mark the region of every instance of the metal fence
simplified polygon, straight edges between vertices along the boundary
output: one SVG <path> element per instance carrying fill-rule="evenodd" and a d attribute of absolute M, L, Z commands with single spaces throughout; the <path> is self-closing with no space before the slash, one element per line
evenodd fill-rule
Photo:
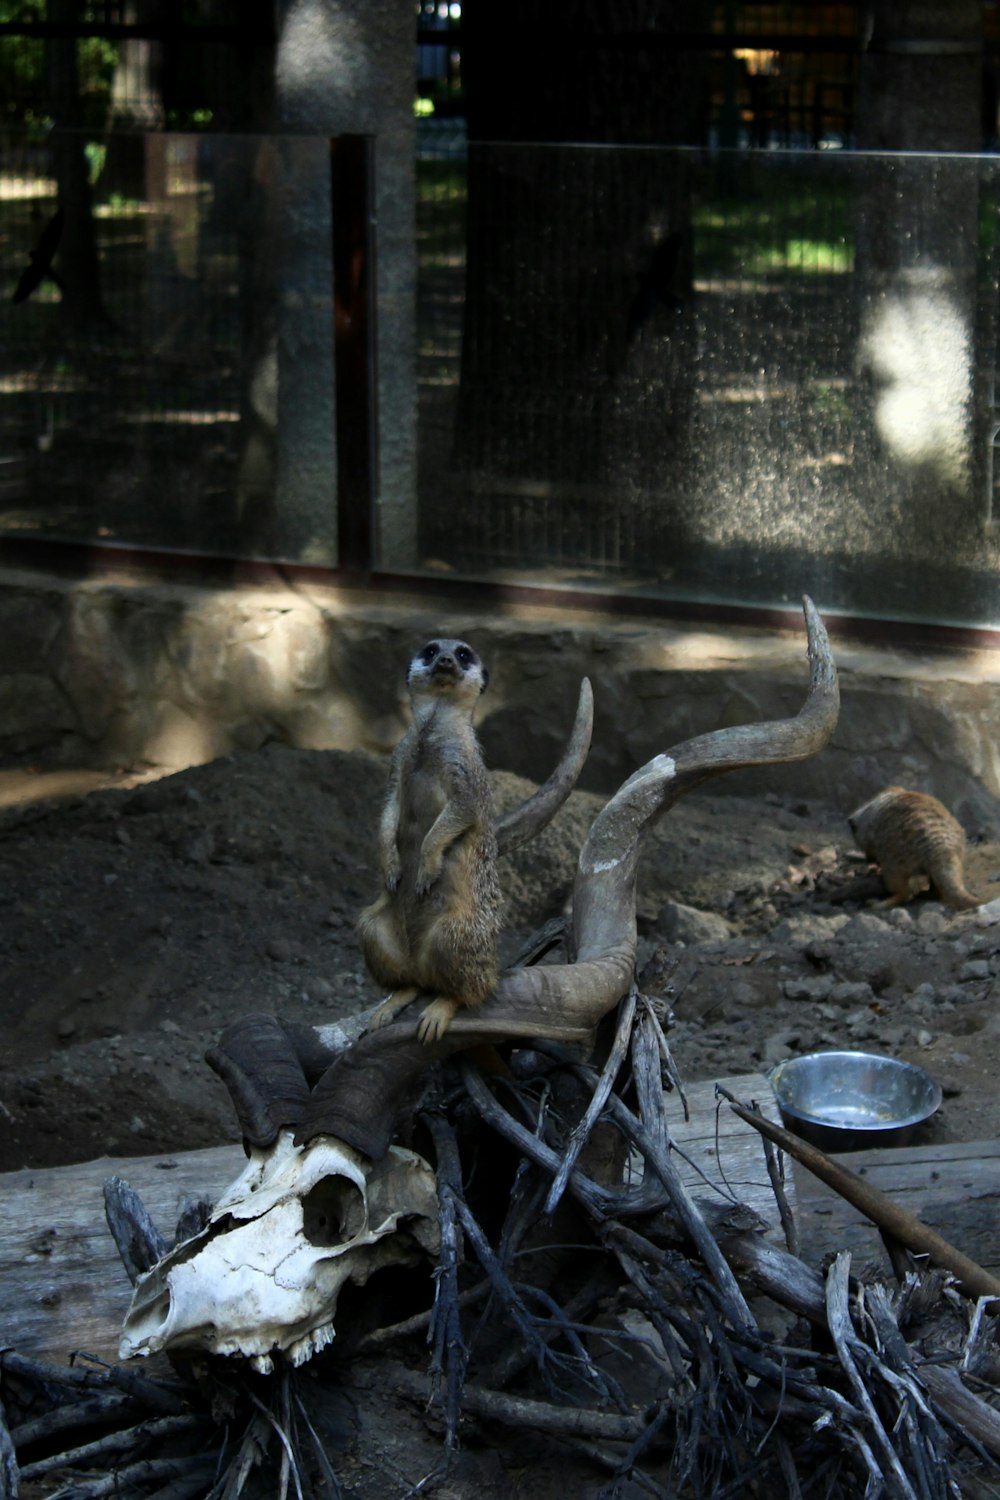
<path fill-rule="evenodd" d="M 872 615 L 981 624 L 1000 619 L 1000 563 L 995 526 L 997 311 L 996 159 L 476 145 L 445 150 L 426 142 L 419 165 L 420 533 L 422 566 L 475 577 L 629 592 L 650 597 L 782 606 L 809 588 L 830 608 Z"/>
<path fill-rule="evenodd" d="M 326 139 L 154 134 L 107 137 L 99 147 L 77 134 L 48 133 L 43 142 L 0 136 L 0 272 L 6 292 L 0 301 L 0 535 L 169 549 L 236 557 L 300 558 L 336 563 L 336 476 L 333 407 L 333 340 L 330 145 Z M 287 432 L 304 423 L 293 473 L 277 437 L 283 406 L 292 409 Z"/>

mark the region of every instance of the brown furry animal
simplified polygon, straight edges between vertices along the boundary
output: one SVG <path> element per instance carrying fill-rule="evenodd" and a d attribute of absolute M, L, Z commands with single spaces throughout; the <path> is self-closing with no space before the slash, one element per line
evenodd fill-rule
<path fill-rule="evenodd" d="M 394 751 L 379 833 L 379 857 L 385 890 L 359 917 L 357 932 L 367 967 L 376 981 L 394 990 L 374 1015 L 372 1027 L 383 1026 L 423 991 L 435 996 L 420 1018 L 417 1035 L 426 1044 L 441 1038 L 462 1006 L 478 1007 L 496 987 L 501 906 L 490 784 L 472 724 L 473 709 L 488 683 L 488 672 L 472 648 L 462 641 L 440 638 L 425 645 L 412 659 L 407 675 L 414 720 Z"/>
<path fill-rule="evenodd" d="M 891 785 L 856 810 L 848 820 L 862 851 L 881 868 L 882 879 L 891 895 L 881 904 L 890 908 L 933 886 L 942 902 L 959 911 L 979 906 L 978 900 L 965 888 L 963 866 L 965 835 L 962 827 L 940 801 L 930 795 Z"/>

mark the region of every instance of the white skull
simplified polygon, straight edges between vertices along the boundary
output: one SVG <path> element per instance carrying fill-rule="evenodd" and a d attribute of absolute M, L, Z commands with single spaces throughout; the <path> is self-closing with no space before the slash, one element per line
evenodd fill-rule
<path fill-rule="evenodd" d="M 423 1252 L 436 1256 L 438 1245 L 436 1184 L 433 1171 L 421 1157 L 398 1146 L 366 1173 L 362 1157 L 340 1141 L 322 1137 L 304 1148 L 295 1146 L 291 1132 L 283 1131 L 269 1151 L 253 1151 L 248 1165 L 217 1202 L 206 1229 L 175 1248 L 137 1281 L 121 1338 L 120 1357 L 181 1350 L 244 1355 L 263 1373 L 272 1369 L 272 1354 L 282 1352 L 295 1366 L 306 1361 L 336 1337 L 333 1320 L 340 1289 L 348 1279 L 362 1286 L 374 1271 L 389 1264 L 413 1264 Z"/>

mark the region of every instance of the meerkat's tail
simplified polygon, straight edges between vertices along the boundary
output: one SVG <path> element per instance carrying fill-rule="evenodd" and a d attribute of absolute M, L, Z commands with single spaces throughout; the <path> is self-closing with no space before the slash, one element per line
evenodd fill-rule
<path fill-rule="evenodd" d="M 980 900 L 970 893 L 964 883 L 964 875 L 961 860 L 956 857 L 950 860 L 934 873 L 933 882 L 941 901 L 954 910 L 972 910 L 980 905 Z"/>

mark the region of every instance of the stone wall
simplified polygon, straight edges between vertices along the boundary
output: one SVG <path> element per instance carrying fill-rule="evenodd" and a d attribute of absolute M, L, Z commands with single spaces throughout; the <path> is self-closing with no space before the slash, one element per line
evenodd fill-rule
<path fill-rule="evenodd" d="M 596 696 L 596 736 L 582 784 L 609 791 L 645 759 L 693 735 L 725 725 L 794 714 L 803 701 L 808 681 L 804 628 L 790 615 L 788 632 L 690 626 L 572 611 L 488 613 L 433 600 L 281 584 L 203 589 L 124 577 L 73 582 L 47 575 L 7 572 L 0 579 L 0 756 L 8 764 L 99 768 L 184 767 L 277 739 L 303 747 L 388 751 L 404 728 L 406 707 L 404 668 L 414 647 L 435 633 L 466 636 L 481 650 L 493 673 L 479 729 L 490 764 L 540 779 L 552 768 L 571 724 L 581 675 L 591 676 Z M 891 780 L 920 787 L 941 796 L 973 831 L 1000 824 L 1000 652 L 925 655 L 876 649 L 834 639 L 844 701 L 838 732 L 822 755 L 799 766 L 749 771 L 727 778 L 726 791 L 747 794 L 769 791 L 851 807 Z"/>

